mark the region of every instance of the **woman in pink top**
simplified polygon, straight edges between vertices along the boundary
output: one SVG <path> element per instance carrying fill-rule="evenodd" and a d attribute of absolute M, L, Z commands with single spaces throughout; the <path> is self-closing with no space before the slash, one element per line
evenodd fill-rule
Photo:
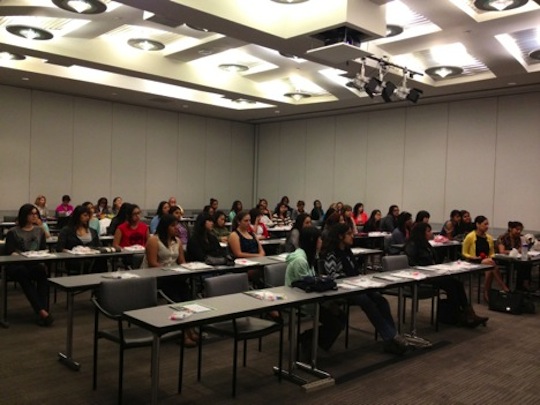
<path fill-rule="evenodd" d="M 57 217 L 66 217 L 70 216 L 73 211 L 74 207 L 69 204 L 71 200 L 69 195 L 64 195 L 62 198 L 62 204 L 58 205 L 55 211 Z"/>

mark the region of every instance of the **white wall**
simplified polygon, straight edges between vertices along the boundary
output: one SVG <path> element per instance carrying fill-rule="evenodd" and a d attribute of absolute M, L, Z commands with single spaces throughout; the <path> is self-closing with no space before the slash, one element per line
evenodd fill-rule
<path fill-rule="evenodd" d="M 70 194 L 75 205 L 89 200 L 95 203 L 103 195 L 111 202 L 113 197 L 119 195 L 126 201 L 137 203 L 143 208 L 156 209 L 160 200 L 175 196 L 181 205 L 189 209 L 201 209 L 212 196 L 220 201 L 220 207 L 228 211 L 234 199 L 241 199 L 249 207 L 253 193 L 254 129 L 252 125 L 187 115 L 153 109 L 36 91 L 0 86 L 0 211 L 16 211 L 23 203 L 32 202 L 39 193 L 47 196 L 49 208 L 54 209 L 63 194 Z"/>
<path fill-rule="evenodd" d="M 321 199 L 325 208 L 332 202 L 340 200 L 352 205 L 359 201 L 364 202 L 367 212 L 378 207 L 385 214 L 390 204 L 396 204 L 414 214 L 421 209 L 427 209 L 432 215 L 432 222 L 441 223 L 454 208 L 469 210 L 473 216 L 486 215 L 494 227 L 505 228 L 508 220 L 521 220 L 526 228 L 540 230 L 540 217 L 537 213 L 540 194 L 536 179 L 540 164 L 540 92 L 520 95 L 487 98 L 431 105 L 418 105 L 379 111 L 261 125 L 259 132 L 257 195 L 269 199 L 271 205 L 275 204 L 281 195 L 288 195 L 293 205 L 297 199 L 305 199 L 310 209 L 313 199 Z"/>

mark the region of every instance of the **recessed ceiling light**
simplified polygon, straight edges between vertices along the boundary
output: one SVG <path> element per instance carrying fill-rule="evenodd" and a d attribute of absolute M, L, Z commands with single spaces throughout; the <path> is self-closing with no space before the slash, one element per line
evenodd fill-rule
<path fill-rule="evenodd" d="M 52 0 L 53 3 L 58 7 L 65 10 L 81 14 L 97 14 L 105 12 L 107 8 L 105 4 L 98 0 Z"/>
<path fill-rule="evenodd" d="M 297 102 L 303 99 L 308 98 L 312 96 L 310 93 L 299 91 L 295 91 L 293 92 L 285 93 L 284 96 L 291 98 L 295 101 Z"/>
<path fill-rule="evenodd" d="M 525 5 L 529 0 L 475 0 L 474 5 L 477 9 L 487 11 L 505 11 L 521 7 Z"/>
<path fill-rule="evenodd" d="M 287 4 L 295 4 L 305 2 L 309 0 L 271 0 L 278 3 Z"/>
<path fill-rule="evenodd" d="M 25 81 L 29 81 L 29 78 L 27 77 L 22 77 L 21 80 Z"/>
<path fill-rule="evenodd" d="M 165 45 L 160 42 L 148 39 L 142 38 L 136 38 L 134 39 L 130 39 L 128 40 L 128 44 L 133 47 L 144 51 L 156 51 L 161 50 L 165 48 Z"/>
<path fill-rule="evenodd" d="M 386 38 L 396 36 L 400 34 L 404 31 L 403 27 L 396 25 L 390 24 L 386 26 Z"/>
<path fill-rule="evenodd" d="M 14 35 L 22 37 L 27 39 L 34 40 L 49 40 L 53 38 L 53 35 L 49 32 L 42 29 L 29 26 L 21 25 L 10 25 L 6 27 L 7 31 Z"/>
<path fill-rule="evenodd" d="M 246 71 L 250 68 L 249 67 L 244 65 L 238 64 L 220 64 L 219 67 L 221 69 L 230 72 L 236 73 Z"/>
<path fill-rule="evenodd" d="M 529 53 L 529 57 L 533 59 L 540 60 L 540 49 L 535 49 L 537 50 L 534 50 Z"/>
<path fill-rule="evenodd" d="M 235 103 L 242 104 L 256 104 L 256 101 L 243 98 L 240 98 L 236 99 L 232 99 L 231 101 Z"/>
<path fill-rule="evenodd" d="M 435 66 L 437 67 L 432 67 L 425 70 L 425 73 L 432 77 L 440 78 L 444 79 L 448 77 L 452 77 L 461 75 L 463 73 L 463 69 L 461 67 L 453 66 Z"/>
<path fill-rule="evenodd" d="M 26 57 L 24 55 L 12 53 L 10 52 L 0 52 L 0 60 L 24 60 Z"/>
<path fill-rule="evenodd" d="M 210 49 L 202 49 L 198 51 L 198 55 L 199 54 L 203 56 L 207 56 L 213 54 L 213 51 Z"/>
<path fill-rule="evenodd" d="M 209 32 L 209 29 L 203 27 L 193 26 L 195 25 L 186 24 L 186 26 L 194 30 L 205 32 Z"/>

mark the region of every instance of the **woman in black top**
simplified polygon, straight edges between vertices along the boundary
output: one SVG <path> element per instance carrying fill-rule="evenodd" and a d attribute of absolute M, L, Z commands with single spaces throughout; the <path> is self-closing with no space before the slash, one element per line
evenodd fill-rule
<path fill-rule="evenodd" d="M 20 284 L 24 293 L 38 317 L 37 322 L 39 326 L 50 326 L 54 321 L 47 308 L 48 293 L 47 272 L 45 265 L 42 263 L 34 263 L 25 264 L 21 263 L 7 265 L 6 267 L 8 276 Z M 45 234 L 43 228 L 33 225 L 33 218 L 39 214 L 38 208 L 31 204 L 25 204 L 20 208 L 17 219 L 17 225 L 9 231 L 6 237 L 5 252 L 6 255 L 19 255 L 24 252 L 42 250 L 47 249 Z"/>
<path fill-rule="evenodd" d="M 489 318 L 477 316 L 472 306 L 469 302 L 462 282 L 452 277 L 439 277 L 429 281 L 432 285 L 445 291 L 449 302 L 452 308 L 456 311 L 458 320 L 461 325 L 473 328 L 481 324 L 485 326 Z M 411 230 L 411 235 L 405 246 L 405 251 L 408 257 L 410 266 L 424 266 L 436 264 L 437 260 L 437 255 L 434 249 L 429 242 L 432 237 L 432 227 L 427 223 L 419 223 Z"/>
<path fill-rule="evenodd" d="M 57 247 L 57 251 L 67 251 L 79 246 L 83 246 L 95 249 L 99 249 L 101 245 L 97 231 L 89 227 L 89 222 L 92 214 L 90 209 L 85 206 L 76 206 L 67 225 L 61 231 L 58 237 Z M 86 272 L 91 270 L 93 272 L 107 272 L 107 261 L 103 258 L 96 258 L 82 261 L 82 265 L 81 272 Z"/>
<path fill-rule="evenodd" d="M 382 215 L 380 210 L 376 209 L 372 211 L 370 216 L 368 220 L 364 226 L 363 231 L 364 233 L 375 232 L 379 232 L 381 229 L 381 219 Z"/>
<path fill-rule="evenodd" d="M 202 213 L 197 218 L 191 237 L 188 241 L 187 248 L 188 260 L 193 261 L 204 261 L 208 256 L 217 257 L 225 257 L 225 252 L 223 248 L 222 249 L 217 238 L 212 232 L 214 224 L 212 217 L 207 213 Z"/>
<path fill-rule="evenodd" d="M 111 221 L 110 225 L 107 229 L 107 235 L 114 235 L 117 227 L 121 224 L 126 221 L 127 217 L 127 213 L 128 209 L 131 205 L 131 204 L 126 202 L 121 205 L 121 206 L 116 215 Z"/>

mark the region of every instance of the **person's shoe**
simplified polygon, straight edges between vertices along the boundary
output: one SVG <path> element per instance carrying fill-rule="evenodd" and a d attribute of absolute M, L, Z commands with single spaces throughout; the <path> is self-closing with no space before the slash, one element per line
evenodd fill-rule
<path fill-rule="evenodd" d="M 47 317 L 39 317 L 37 321 L 38 326 L 44 327 L 48 327 L 52 325 L 54 323 L 54 319 L 50 313 Z"/>
<path fill-rule="evenodd" d="M 407 342 L 409 346 L 415 349 L 424 349 L 431 348 L 432 346 L 432 342 L 426 339 L 416 336 L 406 334 L 405 333 L 404 338 Z"/>
<path fill-rule="evenodd" d="M 189 337 L 186 334 L 184 337 L 184 347 L 188 348 L 192 348 L 197 347 L 197 342 L 193 340 Z"/>
<path fill-rule="evenodd" d="M 402 355 L 409 349 L 409 345 L 406 339 L 399 335 L 396 335 L 392 340 L 384 342 L 384 351 L 391 354 Z"/>

